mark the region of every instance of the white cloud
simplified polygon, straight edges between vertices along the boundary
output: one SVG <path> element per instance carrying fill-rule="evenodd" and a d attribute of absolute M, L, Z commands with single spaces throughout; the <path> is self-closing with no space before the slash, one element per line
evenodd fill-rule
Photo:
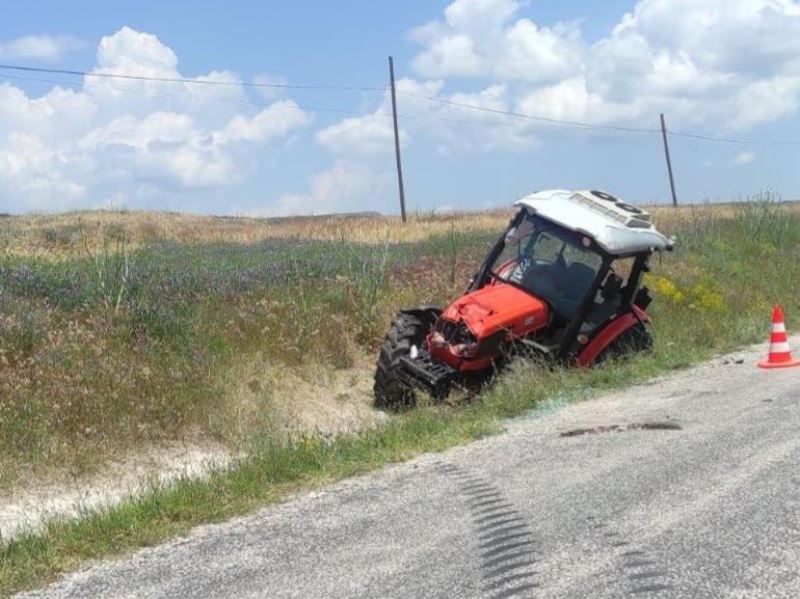
<path fill-rule="evenodd" d="M 742 130 L 794 114 L 800 94 L 800 4 L 795 0 L 642 0 L 603 38 L 589 44 L 574 23 L 558 23 L 547 28 L 519 15 L 524 3 L 513 0 L 455 0 L 444 11 L 443 18 L 415 28 L 409 36 L 423 48 L 412 61 L 412 68 L 426 80 L 407 78 L 397 81 L 402 142 L 406 145 L 417 139 L 433 139 L 437 153 L 452 155 L 459 152 L 527 149 L 552 132 L 569 133 L 575 130 L 555 129 L 540 122 L 499 115 L 490 111 L 511 111 L 558 120 L 657 128 L 659 112 L 667 113 L 671 127 L 713 131 Z M 392 151 L 391 115 L 388 92 L 369 115 L 343 120 L 318 132 L 316 141 L 339 156 L 384 157 Z M 452 78 L 465 87 L 471 79 L 477 82 L 477 92 L 446 92 Z M 453 104 L 467 104 L 485 109 L 480 111 Z"/>
<path fill-rule="evenodd" d="M 249 148 L 276 142 L 311 122 L 311 116 L 289 99 L 278 100 L 260 109 L 243 103 L 248 99 L 237 74 L 225 71 L 215 71 L 195 79 L 228 82 L 234 85 L 200 87 L 189 83 L 86 78 L 83 87 L 77 91 L 56 86 L 42 97 L 29 97 L 22 90 L 8 83 L 0 85 L 0 207 L 13 210 L 54 210 L 103 204 L 111 199 L 118 204 L 135 203 L 136 198 L 152 198 L 168 192 L 229 185 L 242 181 L 257 162 Z M 183 80 L 175 53 L 155 36 L 125 27 L 113 35 L 103 38 L 98 45 L 96 71 Z"/>
<path fill-rule="evenodd" d="M 485 88 L 487 80 L 499 84 L 513 84 L 511 103 L 527 113 L 571 120 L 589 120 L 595 123 L 652 125 L 660 111 L 668 113 L 672 124 L 735 130 L 777 120 L 795 113 L 800 95 L 800 4 L 795 0 L 640 0 L 605 37 L 593 43 L 586 41 L 576 23 L 560 23 L 547 27 L 519 15 L 524 3 L 511 0 L 455 0 L 445 10 L 442 20 L 432 21 L 412 31 L 411 38 L 424 47 L 411 63 L 418 75 L 431 78 L 454 77 L 478 79 Z"/>
<path fill-rule="evenodd" d="M 793 112 L 800 89 L 800 4 L 792 0 L 641 0 L 632 12 L 625 15 L 610 36 L 591 46 L 585 66 L 587 86 L 606 102 L 629 106 L 633 118 L 650 119 L 659 111 L 668 111 L 673 122 L 727 129 L 745 129 L 760 123 L 778 120 Z"/>
<path fill-rule="evenodd" d="M 221 144 L 229 144 L 242 141 L 258 143 L 266 143 L 280 137 L 284 137 L 297 128 L 311 123 L 311 117 L 290 100 L 283 100 L 274 103 L 250 118 L 243 115 L 237 115 L 231 119 L 223 131 L 215 135 L 215 142 Z"/>
<path fill-rule="evenodd" d="M 0 43 L 0 59 L 5 60 L 32 59 L 46 61 L 53 61 L 71 52 L 85 48 L 87 44 L 84 40 L 70 35 L 28 35 Z"/>
<path fill-rule="evenodd" d="M 39 209 L 48 207 L 40 200 L 47 197 L 56 199 L 59 208 L 65 208 L 75 201 L 82 200 L 86 193 L 85 187 L 65 174 L 70 171 L 79 170 L 85 166 L 80 159 L 74 159 L 67 153 L 51 148 L 35 135 L 23 133 L 12 133 L 0 150 L 0 184 L 12 193 L 28 197 L 34 200 L 28 207 Z"/>
<path fill-rule="evenodd" d="M 285 216 L 301 214 L 325 214 L 349 212 L 364 210 L 366 205 L 372 209 L 389 208 L 386 205 L 393 180 L 390 171 L 378 170 L 359 162 L 346 160 L 339 160 L 330 168 L 314 176 L 311 182 L 309 193 L 303 194 L 286 194 L 280 197 L 275 204 L 262 211 L 262 214 Z"/>
<path fill-rule="evenodd" d="M 751 150 L 746 150 L 738 153 L 734 158 L 734 163 L 738 165 L 744 165 L 749 164 L 755 161 L 756 157 L 756 153 Z"/>
<path fill-rule="evenodd" d="M 422 47 L 410 64 L 417 77 L 397 81 L 402 144 L 429 143 L 437 154 L 451 156 L 473 151 L 521 150 L 546 141 L 552 133 L 586 135 L 586 129 L 555 129 L 536 120 L 504 116 L 492 111 L 509 111 L 565 121 L 657 128 L 659 112 L 667 113 L 671 128 L 699 131 L 742 130 L 794 114 L 800 95 L 800 3 L 796 0 L 641 0 L 605 36 L 593 42 L 586 41 L 577 23 L 557 23 L 546 27 L 520 15 L 527 2 L 512 0 L 454 0 L 439 18 L 411 30 L 410 38 Z M 393 146 L 390 100 L 387 92 L 366 116 L 346 118 L 317 132 L 316 141 L 337 156 L 337 167 L 317 176 L 309 194 L 282 197 L 281 210 L 308 208 L 333 196 L 321 182 L 342 179 L 342 186 L 352 190 L 352 176 L 362 181 L 385 171 Z M 752 161 L 756 155 L 744 152 L 735 159 L 739 165 Z M 471 91 L 449 91 L 452 85 Z"/>
<path fill-rule="evenodd" d="M 354 117 L 346 118 L 341 121 L 318 132 L 317 137 L 318 142 L 332 152 L 338 154 L 362 154 L 369 155 L 382 154 L 393 150 L 394 136 L 391 113 L 383 103 L 375 112 L 361 117 Z M 402 142 L 406 142 L 407 138 L 405 132 L 401 138 Z"/>
<path fill-rule="evenodd" d="M 414 60 L 412 65 L 416 72 L 425 77 L 469 76 L 535 82 L 554 81 L 573 73 L 580 63 L 581 48 L 578 29 L 566 23 L 553 28 L 541 27 L 528 19 L 511 20 L 521 7 L 521 3 L 510 0 L 457 0 L 445 9 L 445 22 L 433 21 L 412 31 L 411 37 L 427 47 Z"/>
<path fill-rule="evenodd" d="M 169 77 L 176 73 L 178 61 L 177 57 L 172 49 L 164 45 L 155 35 L 137 31 L 127 26 L 112 35 L 103 37 L 98 45 L 97 58 L 98 68 L 94 71 L 99 72 L 123 73 L 128 75 L 161 76 Z"/>
<path fill-rule="evenodd" d="M 530 122 L 503 116 L 490 111 L 506 111 L 512 108 L 505 85 L 495 84 L 473 93 L 442 94 L 444 82 L 440 80 L 418 81 L 407 77 L 396 81 L 399 104 L 401 146 L 408 145 L 416 137 L 432 137 L 438 140 L 438 152 L 442 154 L 475 149 L 482 151 L 501 149 L 514 150 L 530 147 L 535 141 L 530 131 Z M 393 126 L 388 91 L 375 111 L 362 117 L 349 117 L 318 132 L 316 141 L 337 155 L 377 158 L 383 160 L 394 151 Z M 477 112 L 458 104 L 480 107 L 487 110 Z M 433 98 L 439 102 L 430 102 L 427 98 Z"/>

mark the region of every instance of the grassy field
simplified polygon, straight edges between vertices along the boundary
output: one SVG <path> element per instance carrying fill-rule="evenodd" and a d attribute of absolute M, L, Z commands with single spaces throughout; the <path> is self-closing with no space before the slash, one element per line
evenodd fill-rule
<path fill-rule="evenodd" d="M 394 220 L 362 220 L 284 221 L 257 231 L 258 223 L 162 216 L 159 237 L 143 235 L 156 215 L 118 214 L 90 215 L 43 219 L 48 225 L 12 222 L 4 234 L 9 251 L 0 259 L 0 393 L 5 399 L 0 410 L 0 452 L 4 466 L 0 481 L 10 482 L 20 463 L 30 468 L 90 469 L 96 458 L 145 442 L 191 434 L 238 442 L 269 434 L 272 382 L 265 372 L 251 372 L 244 394 L 228 374 L 251 362 L 312 376 L 319 370 L 349 368 L 373 352 L 395 310 L 404 304 L 441 303 L 461 289 L 507 215 L 466 217 L 447 221 L 420 219 L 402 230 Z M 242 417 L 242 396 L 247 394 L 248 412 Z M 394 238 L 387 234 L 392 228 L 401 230 Z M 361 242 L 372 234 L 373 244 Z"/>
<path fill-rule="evenodd" d="M 460 293 L 510 213 L 416 217 L 405 228 L 390 218 L 261 221 L 128 213 L 99 213 L 0 219 L 0 461 L 2 483 L 13 484 L 22 472 L 91 469 L 106 456 L 133 450 L 140 444 L 191 436 L 216 439 L 249 452 L 233 470 L 200 482 L 187 480 L 74 522 L 54 522 L 41 531 L 0 545 L 0 593 L 36 584 L 89 559 L 153 543 L 197 525 L 247 511 L 299 487 L 308 487 L 495 432 L 498 419 L 522 413 L 548 397 L 571 400 L 690 364 L 713 353 L 765 338 L 773 302 L 784 303 L 790 328 L 797 325 L 800 294 L 800 212 L 766 197 L 735 206 L 653 210 L 658 228 L 677 237 L 676 252 L 654 259 L 647 283 L 654 292 L 655 350 L 651 355 L 586 371 L 517 370 L 501 377 L 478 401 L 458 406 L 428 406 L 393 418 L 380 428 L 331 439 L 308 434 L 280 435 L 274 427 L 274 404 L 281 387 L 256 368 L 246 377 L 231 377 L 244 363 L 263 364 L 303 377 L 320 370 L 353 368 L 373 353 L 394 312 L 402 306 L 442 303 Z"/>

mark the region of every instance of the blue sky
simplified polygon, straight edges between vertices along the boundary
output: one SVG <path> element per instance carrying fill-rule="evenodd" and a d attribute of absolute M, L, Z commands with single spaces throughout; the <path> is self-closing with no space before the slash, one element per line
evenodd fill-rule
<path fill-rule="evenodd" d="M 797 108 L 800 91 L 800 4 L 794 0 L 565 0 L 456 0 L 452 2 L 346 2 L 216 3 L 125 2 L 29 2 L 11 4 L 0 24 L 0 63 L 150 77 L 206 78 L 231 84 L 224 86 L 146 82 L 0 71 L 0 212 L 54 211 L 102 207 L 165 209 L 205 213 L 264 215 L 364 210 L 395 211 L 397 202 L 388 100 L 385 92 L 338 90 L 266 90 L 240 87 L 239 82 L 383 87 L 387 79 L 387 54 L 395 55 L 408 206 L 413 210 L 471 209 L 507 204 L 520 195 L 547 187 L 605 188 L 634 202 L 667 202 L 669 191 L 659 135 L 562 127 L 449 104 L 459 104 L 614 127 L 656 128 L 661 110 L 675 131 L 760 141 L 800 141 Z M 736 144 L 671 138 L 679 198 L 688 201 L 735 199 L 770 188 L 788 199 L 800 195 L 797 161 L 800 145 Z"/>

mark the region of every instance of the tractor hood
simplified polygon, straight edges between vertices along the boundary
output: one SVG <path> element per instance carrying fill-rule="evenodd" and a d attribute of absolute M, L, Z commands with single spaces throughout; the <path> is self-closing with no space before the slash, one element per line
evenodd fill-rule
<path fill-rule="evenodd" d="M 505 283 L 493 283 L 461 297 L 443 311 L 442 317 L 453 322 L 462 321 L 479 340 L 491 335 L 502 328 L 519 337 L 547 325 L 548 309 L 546 303 L 512 285 Z"/>

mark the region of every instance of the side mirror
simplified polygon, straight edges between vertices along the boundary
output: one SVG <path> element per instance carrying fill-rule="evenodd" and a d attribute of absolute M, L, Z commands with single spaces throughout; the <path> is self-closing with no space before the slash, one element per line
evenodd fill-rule
<path fill-rule="evenodd" d="M 649 306 L 652 301 L 652 297 L 649 292 L 649 290 L 646 286 L 642 286 L 637 292 L 633 302 L 636 306 L 645 311 L 648 306 Z"/>

